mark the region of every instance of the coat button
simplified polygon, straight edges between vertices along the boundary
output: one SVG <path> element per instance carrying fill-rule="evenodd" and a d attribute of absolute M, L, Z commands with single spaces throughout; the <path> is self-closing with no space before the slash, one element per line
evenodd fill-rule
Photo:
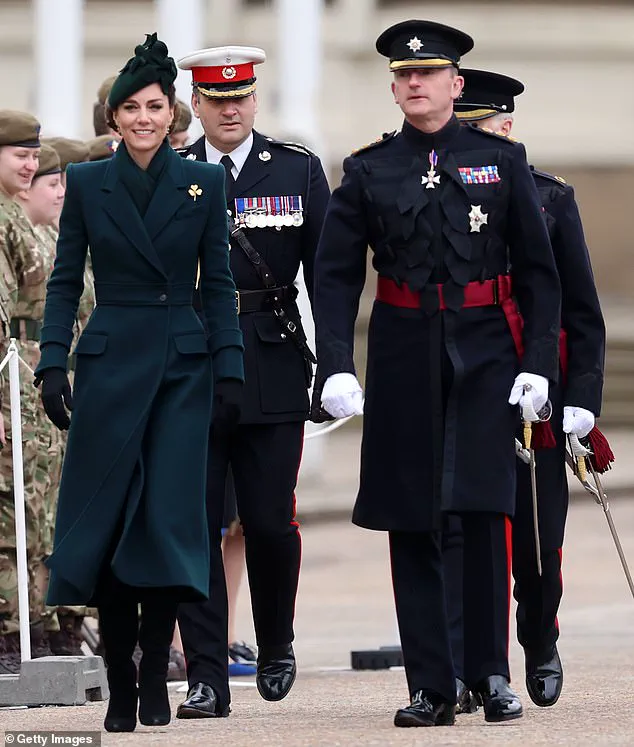
<path fill-rule="evenodd" d="M 285 333 L 281 333 L 280 337 L 283 339 L 286 339 L 286 335 Z"/>
<path fill-rule="evenodd" d="M 159 299 L 161 302 L 165 302 L 167 299 L 167 294 L 164 293 L 160 295 Z"/>

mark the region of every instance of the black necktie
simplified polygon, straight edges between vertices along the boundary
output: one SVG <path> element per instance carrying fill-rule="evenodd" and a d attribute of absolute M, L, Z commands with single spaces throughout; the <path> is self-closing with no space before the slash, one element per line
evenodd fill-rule
<path fill-rule="evenodd" d="M 224 155 L 220 161 L 224 168 L 226 173 L 225 185 L 225 189 L 227 200 L 232 192 L 235 185 L 235 180 L 232 173 L 232 169 L 234 165 L 232 160 L 229 155 Z"/>

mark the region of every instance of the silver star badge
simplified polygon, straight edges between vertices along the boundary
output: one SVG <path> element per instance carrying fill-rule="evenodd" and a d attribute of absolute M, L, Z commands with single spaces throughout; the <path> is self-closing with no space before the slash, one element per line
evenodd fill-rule
<path fill-rule="evenodd" d="M 440 183 L 440 175 L 436 173 L 433 167 L 428 171 L 426 176 L 422 176 L 422 182 L 426 189 L 435 189 L 435 185 Z"/>
<path fill-rule="evenodd" d="M 265 150 L 261 152 L 260 151 L 259 156 L 260 160 L 264 161 L 265 162 L 269 161 L 271 158 L 271 153 Z"/>
<path fill-rule="evenodd" d="M 482 212 L 481 205 L 471 205 L 471 210 L 469 214 L 470 226 L 470 232 L 480 232 L 481 227 L 488 223 L 488 214 Z"/>
<path fill-rule="evenodd" d="M 414 53 L 419 51 L 424 45 L 415 35 L 407 44 L 410 49 Z"/>

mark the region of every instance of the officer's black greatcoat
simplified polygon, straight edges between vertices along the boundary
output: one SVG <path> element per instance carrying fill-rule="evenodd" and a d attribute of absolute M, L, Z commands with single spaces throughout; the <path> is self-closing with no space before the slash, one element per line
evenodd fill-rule
<path fill-rule="evenodd" d="M 558 271 L 562 290 L 562 326 L 565 331 L 568 363 L 566 373 L 561 371 L 559 385 L 550 392 L 555 410 L 551 420 L 557 443 L 557 448 L 540 450 L 536 454 L 538 489 L 538 497 L 544 506 L 540 516 L 540 532 L 543 552 L 559 550 L 563 544 L 568 492 L 565 470 L 565 440 L 562 428 L 563 406 L 580 406 L 599 416 L 601 408 L 605 346 L 605 328 L 583 229 L 572 187 L 550 175 L 533 169 L 533 176 L 538 189 Z M 531 504 L 530 476 L 528 467 L 518 460 L 518 502 Z M 532 533 L 532 513 L 529 518 Z"/>
<path fill-rule="evenodd" d="M 307 291 L 312 301 L 314 258 L 329 195 L 329 190 L 320 159 L 311 153 L 265 137 L 254 130 L 253 146 L 239 174 L 232 192 L 228 196 L 228 205 L 235 217 L 235 198 L 297 195 L 302 197 L 304 223 L 299 227 L 291 226 L 244 229 L 246 236 L 269 266 L 278 285 L 292 285 L 298 273 L 301 262 Z M 240 315 L 239 319 L 244 341 L 245 386 L 241 423 L 267 423 L 303 421 L 308 417 L 307 373 L 303 357 L 288 336 L 282 336 L 282 329 L 270 310 Z M 232 240 L 230 264 L 236 287 L 242 290 L 263 290 L 262 282 L 241 248 Z M 203 136 L 181 155 L 206 162 L 205 142 Z M 286 306 L 289 317 L 299 325 L 299 311 L 294 303 Z"/>
<path fill-rule="evenodd" d="M 424 531 L 439 527 L 439 510 L 513 513 L 515 496 L 515 458 L 513 440 L 517 411 L 506 402 L 516 374 L 523 370 L 557 380 L 560 289 L 551 249 L 536 190 L 521 144 L 458 123 L 454 116 L 442 130 L 429 136 L 405 122 L 401 132 L 346 159 L 342 184 L 332 195 L 317 255 L 315 287 L 315 309 L 320 380 L 338 372 L 353 372 L 353 332 L 360 294 L 364 285 L 367 244 L 374 251 L 373 264 L 379 274 L 422 291 L 424 310 L 399 308 L 376 301 L 370 321 L 360 488 L 353 519 L 358 525 L 379 530 Z M 465 284 L 506 274 L 509 264 L 513 267 L 514 291 L 524 318 L 524 358 L 520 366 L 506 318 L 500 306 L 461 309 Z M 424 183 L 433 149 L 437 155 L 440 183 L 428 190 Z M 434 283 L 443 283 L 447 311 L 439 312 Z M 470 184 L 470 168 L 489 175 Z M 487 220 L 475 231 L 478 209 Z"/>
<path fill-rule="evenodd" d="M 565 461 L 565 435 L 562 429 L 563 406 L 580 406 L 599 416 L 602 397 L 605 344 L 605 328 L 582 226 L 572 187 L 553 176 L 533 169 L 533 174 L 540 196 L 562 287 L 562 325 L 567 337 L 567 372 L 561 372 L 559 385 L 552 388 L 550 394 L 553 406 L 552 424 L 557 443 L 556 448 L 536 451 L 536 469 L 540 540 L 543 572 L 540 578 L 536 567 L 530 476 L 528 466 L 517 460 L 517 504 L 513 530 L 513 571 L 516 583 L 514 592 L 518 602 L 518 637 L 522 645 L 536 653 L 548 650 L 558 638 L 556 616 L 562 592 L 561 573 L 561 557 L 568 503 L 568 490 Z"/>

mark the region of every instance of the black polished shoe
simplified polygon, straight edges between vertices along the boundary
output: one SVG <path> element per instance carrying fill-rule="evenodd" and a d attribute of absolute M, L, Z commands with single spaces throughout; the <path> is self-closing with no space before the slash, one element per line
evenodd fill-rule
<path fill-rule="evenodd" d="M 449 703 L 436 692 L 429 690 L 419 690 L 412 695 L 410 705 L 397 711 L 394 720 L 394 725 L 398 727 L 421 727 L 454 725 L 455 720 L 456 706 Z"/>
<path fill-rule="evenodd" d="M 227 717 L 230 712 L 229 706 L 223 709 L 218 703 L 217 695 L 213 688 L 207 684 L 199 682 L 192 686 L 188 692 L 187 698 L 183 703 L 178 706 L 176 716 L 178 719 L 211 718 Z"/>
<path fill-rule="evenodd" d="M 268 701 L 280 701 L 289 693 L 295 681 L 297 669 L 292 643 L 275 646 L 263 646 L 259 648 L 257 660 L 256 685 L 261 697 Z"/>
<path fill-rule="evenodd" d="M 473 713 L 477 712 L 479 705 L 478 699 L 460 678 L 456 678 L 456 695 L 457 699 L 456 714 L 469 713 Z"/>
<path fill-rule="evenodd" d="M 554 705 L 559 698 L 563 687 L 563 669 L 556 645 L 550 651 L 540 656 L 533 656 L 525 651 L 526 675 L 526 687 L 531 700 L 540 707 L 548 707 Z"/>
<path fill-rule="evenodd" d="M 512 690 L 506 677 L 498 675 L 492 675 L 479 682 L 474 689 L 475 696 L 479 696 L 484 708 L 485 722 L 498 722 L 515 719 L 521 717 L 523 713 L 522 705 L 516 693 Z"/>

